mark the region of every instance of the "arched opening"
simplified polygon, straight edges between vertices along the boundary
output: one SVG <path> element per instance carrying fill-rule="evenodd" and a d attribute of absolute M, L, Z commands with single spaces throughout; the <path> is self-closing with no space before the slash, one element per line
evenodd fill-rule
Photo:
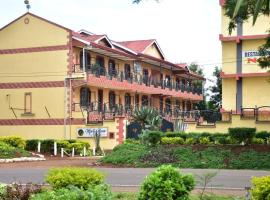
<path fill-rule="evenodd" d="M 125 96 L 125 109 L 127 110 L 131 109 L 131 97 L 129 93 L 126 93 Z"/>
<path fill-rule="evenodd" d="M 89 52 L 87 51 L 85 51 L 85 70 L 88 71 L 91 69 L 91 56 Z M 83 70 L 83 51 L 84 50 L 80 51 L 80 70 Z"/>
<path fill-rule="evenodd" d="M 166 114 L 170 114 L 171 112 L 171 100 L 167 98 L 165 101 L 165 110 Z"/>
<path fill-rule="evenodd" d="M 83 86 L 80 90 L 80 106 L 84 107 L 88 107 L 90 104 L 91 97 L 91 93 L 89 89 L 90 88 L 84 87 Z"/>
<path fill-rule="evenodd" d="M 149 104 L 149 100 L 148 96 L 144 95 L 142 97 L 142 106 L 148 106 Z"/>

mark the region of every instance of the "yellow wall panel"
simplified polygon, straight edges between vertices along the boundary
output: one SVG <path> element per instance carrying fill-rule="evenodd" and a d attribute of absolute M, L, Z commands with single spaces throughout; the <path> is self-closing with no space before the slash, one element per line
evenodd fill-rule
<path fill-rule="evenodd" d="M 33 16 L 28 14 L 11 24 L 7 27 L 0 31 L 0 49 L 8 49 L 21 48 L 34 47 L 49 46 L 62 45 L 66 45 L 68 41 L 68 36 L 69 34 L 67 30 L 61 28 L 44 21 Z M 24 23 L 25 18 L 29 18 L 29 23 L 27 24 Z"/>
<path fill-rule="evenodd" d="M 236 73 L 236 59 L 237 61 L 236 54 L 236 43 L 234 42 L 223 42 L 222 45 L 222 71 L 227 74 L 232 74 Z"/>
<path fill-rule="evenodd" d="M 236 106 L 236 80 L 234 79 L 223 79 L 222 82 L 222 108 L 226 110 L 235 110 Z"/>

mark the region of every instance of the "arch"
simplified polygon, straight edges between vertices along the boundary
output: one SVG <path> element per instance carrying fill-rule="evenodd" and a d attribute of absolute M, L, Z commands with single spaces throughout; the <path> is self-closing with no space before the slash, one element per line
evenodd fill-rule
<path fill-rule="evenodd" d="M 82 87 L 80 90 L 80 106 L 85 107 L 89 106 L 90 104 L 91 97 L 91 93 L 90 89 L 86 87 Z"/>

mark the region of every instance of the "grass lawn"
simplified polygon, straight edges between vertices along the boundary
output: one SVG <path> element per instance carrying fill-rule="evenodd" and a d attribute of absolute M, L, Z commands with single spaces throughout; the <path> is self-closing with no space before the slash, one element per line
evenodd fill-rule
<path fill-rule="evenodd" d="M 113 200 L 137 200 L 138 196 L 138 195 L 139 194 L 130 192 L 126 192 L 124 193 L 114 193 L 113 196 Z M 207 200 L 243 200 L 245 199 L 241 197 L 229 196 L 221 196 L 211 195 L 206 196 L 210 198 L 207 198 Z M 195 195 L 191 195 L 191 199 L 189 200 L 199 200 L 199 197 Z"/>
<path fill-rule="evenodd" d="M 155 147 L 150 147 L 140 144 L 124 144 L 116 147 L 111 154 L 107 154 L 104 158 L 99 161 L 104 164 L 120 166 L 141 167 L 156 167 L 165 164 L 169 164 L 179 168 L 202 168 L 225 169 L 270 169 L 270 153 L 266 151 L 257 151 L 248 147 L 238 146 L 223 146 L 221 145 L 205 146 L 202 149 L 201 146 L 175 146 L 159 145 Z M 234 150 L 238 148 L 237 152 Z"/>

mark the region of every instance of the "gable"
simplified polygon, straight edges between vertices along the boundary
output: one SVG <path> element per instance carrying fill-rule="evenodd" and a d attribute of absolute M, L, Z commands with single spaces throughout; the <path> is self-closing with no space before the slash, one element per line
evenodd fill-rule
<path fill-rule="evenodd" d="M 30 13 L 27 13 L 9 24 L 1 29 L 0 30 L 0 49 L 13 49 L 17 48 L 38 47 L 50 46 L 61 45 L 67 45 L 69 33 L 69 30 L 65 28 L 34 15 Z"/>
<path fill-rule="evenodd" d="M 112 45 L 110 44 L 106 38 L 104 38 L 100 40 L 99 39 L 98 44 L 99 44 L 103 46 L 105 46 L 111 48 L 112 48 Z"/>
<path fill-rule="evenodd" d="M 157 58 L 164 60 L 164 58 L 157 45 L 155 44 L 157 43 L 153 43 L 153 44 L 146 48 L 143 53 Z"/>

